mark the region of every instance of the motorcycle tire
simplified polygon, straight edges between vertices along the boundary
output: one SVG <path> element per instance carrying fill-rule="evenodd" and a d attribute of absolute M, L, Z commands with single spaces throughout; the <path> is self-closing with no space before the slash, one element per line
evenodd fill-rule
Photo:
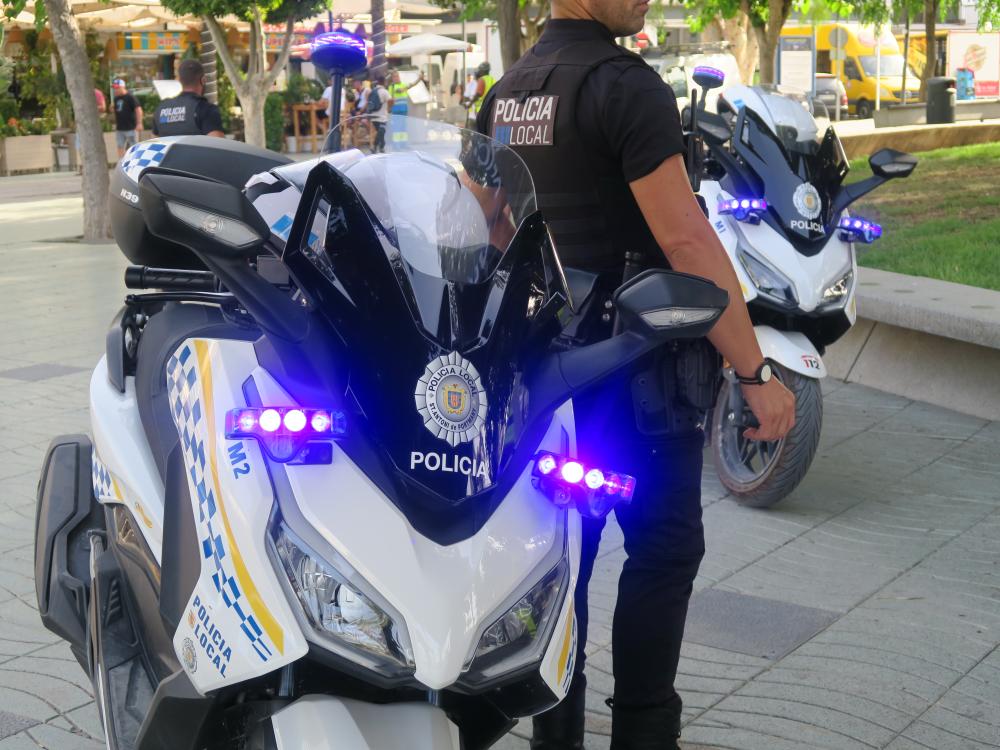
<path fill-rule="evenodd" d="M 740 387 L 727 379 L 720 390 L 712 416 L 711 439 L 713 458 L 720 481 L 740 505 L 757 508 L 771 507 L 789 495 L 799 484 L 809 469 L 819 444 L 823 412 L 823 400 L 819 381 L 799 374 L 778 365 L 774 375 L 796 396 L 796 423 L 787 435 L 779 441 L 764 443 L 748 440 L 742 436 L 750 412 L 743 402 L 741 394 L 734 394 L 732 389 Z M 730 418 L 734 411 L 729 401 L 737 395 L 740 413 Z"/>

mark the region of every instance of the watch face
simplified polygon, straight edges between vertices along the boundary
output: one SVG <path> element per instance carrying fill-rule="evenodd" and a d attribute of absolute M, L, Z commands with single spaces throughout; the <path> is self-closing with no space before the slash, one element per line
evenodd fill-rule
<path fill-rule="evenodd" d="M 769 382 L 773 375 L 771 365 L 766 363 L 761 366 L 759 377 L 761 381 L 765 383 Z"/>

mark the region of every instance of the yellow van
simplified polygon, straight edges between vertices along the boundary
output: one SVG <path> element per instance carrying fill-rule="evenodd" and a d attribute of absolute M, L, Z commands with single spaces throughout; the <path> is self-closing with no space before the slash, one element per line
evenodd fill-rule
<path fill-rule="evenodd" d="M 888 26 L 883 27 L 877 41 L 874 27 L 846 22 L 829 22 L 816 25 L 816 37 L 817 73 L 833 73 L 839 75 L 846 89 L 850 112 L 864 118 L 871 117 L 875 104 L 877 91 L 881 87 L 880 98 L 883 104 L 901 103 L 903 99 L 903 72 L 905 63 L 899 45 Z M 906 101 L 915 102 L 919 100 L 920 78 L 910 67 L 906 73 Z M 782 30 L 782 36 L 812 36 L 812 25 L 786 25 Z M 838 60 L 831 52 L 834 48 L 834 33 L 839 28 L 843 33 L 843 60 Z M 876 55 L 876 46 L 880 47 L 880 55 Z"/>

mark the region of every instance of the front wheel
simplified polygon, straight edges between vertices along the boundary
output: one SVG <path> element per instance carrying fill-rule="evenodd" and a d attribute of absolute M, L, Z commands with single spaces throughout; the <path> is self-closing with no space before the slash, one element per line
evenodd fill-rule
<path fill-rule="evenodd" d="M 758 508 L 770 507 L 791 493 L 805 476 L 815 455 L 821 432 L 823 405 L 819 381 L 801 375 L 779 365 L 775 369 L 775 375 L 794 394 L 796 401 L 796 424 L 783 439 L 771 442 L 752 441 L 742 436 L 752 415 L 742 396 L 742 391 L 738 384 L 726 379 L 720 391 L 712 417 L 711 443 L 716 470 L 722 483 L 740 504 Z"/>
<path fill-rule="evenodd" d="M 864 99 L 860 99 L 856 105 L 856 114 L 859 119 L 867 119 L 872 117 L 874 109 L 872 103 Z"/>

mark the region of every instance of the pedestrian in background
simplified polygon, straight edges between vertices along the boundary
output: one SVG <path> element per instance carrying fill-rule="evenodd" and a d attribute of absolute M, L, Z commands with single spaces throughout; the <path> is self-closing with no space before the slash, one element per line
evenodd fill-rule
<path fill-rule="evenodd" d="M 178 79 L 182 86 L 182 93 L 176 97 L 170 98 L 161 102 L 156 111 L 153 121 L 153 133 L 158 136 L 201 135 L 224 137 L 221 113 L 217 105 L 211 103 L 204 96 L 204 69 L 200 62 L 194 59 L 185 59 L 180 62 L 177 72 Z"/>
<path fill-rule="evenodd" d="M 367 108 L 368 115 L 375 129 L 375 136 L 372 149 L 372 153 L 385 153 L 385 138 L 389 112 L 392 105 L 390 94 L 385 85 L 387 79 L 383 74 L 375 77 L 375 83 L 369 95 L 369 100 Z"/>
<path fill-rule="evenodd" d="M 117 77 L 113 82 L 113 105 L 116 128 L 116 139 L 119 159 L 123 156 L 126 150 L 138 142 L 142 129 L 143 111 L 138 99 L 128 90 L 125 80 Z"/>
<path fill-rule="evenodd" d="M 481 108 L 486 96 L 495 84 L 496 80 L 490 73 L 491 67 L 488 62 L 483 62 L 478 67 L 476 73 L 476 90 L 474 95 L 473 106 L 477 115 Z"/>

